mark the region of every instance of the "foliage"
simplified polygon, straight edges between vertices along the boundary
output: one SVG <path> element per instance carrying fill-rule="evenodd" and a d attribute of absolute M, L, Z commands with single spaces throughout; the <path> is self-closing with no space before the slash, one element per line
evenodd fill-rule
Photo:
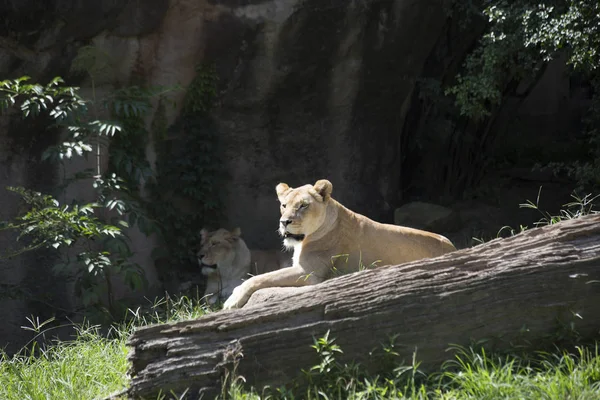
<path fill-rule="evenodd" d="M 128 134 L 117 137 L 111 142 L 111 153 L 112 165 L 116 170 L 123 171 L 132 176 L 131 181 L 137 183 L 141 180 L 147 180 L 152 173 L 149 169 L 149 164 L 144 155 L 144 150 L 151 138 L 145 128 L 143 119 L 153 108 L 150 99 L 158 99 L 159 107 L 164 114 L 165 104 L 174 105 L 166 95 L 174 91 L 182 90 L 179 85 L 169 87 L 159 86 L 148 87 L 136 86 L 130 86 L 117 89 L 102 101 L 104 107 L 116 118 L 123 122 L 124 127 L 129 127 Z M 133 160 L 125 160 L 126 157 L 133 157 Z M 119 153 L 126 150 L 125 154 Z M 127 162 L 125 165 L 120 162 Z M 139 171 L 134 170 L 139 167 Z"/>
<path fill-rule="evenodd" d="M 105 235 L 115 237 L 122 233 L 119 228 L 103 224 L 94 216 L 94 208 L 101 207 L 97 204 L 93 203 L 83 205 L 65 206 L 61 206 L 58 201 L 51 196 L 20 188 L 8 187 L 9 190 L 20 195 L 30 208 L 26 213 L 17 217 L 15 222 L 6 226 L 20 231 L 17 240 L 27 237 L 31 239 L 29 245 L 23 250 L 31 250 L 43 247 L 53 247 L 57 249 L 62 245 L 68 246 L 80 238 L 89 239 L 101 237 Z"/>
<path fill-rule="evenodd" d="M 90 77 L 92 84 L 92 89 L 95 90 L 96 85 L 104 81 L 109 81 L 114 74 L 115 63 L 107 52 L 97 46 L 91 45 L 86 45 L 79 48 L 76 56 L 73 60 L 71 66 L 71 71 L 75 73 L 84 73 Z"/>
<path fill-rule="evenodd" d="M 28 243 L 16 253 L 10 256 L 41 248 L 53 248 L 70 247 L 76 243 L 81 246 L 74 265 L 69 259 L 69 251 L 65 251 L 66 261 L 54 265 L 54 272 L 68 275 L 74 268 L 76 272 L 82 273 L 76 285 L 77 293 L 82 299 L 84 306 L 94 305 L 100 303 L 103 295 L 108 292 L 109 311 L 115 311 L 112 302 L 110 277 L 114 272 L 123 276 L 125 282 L 134 290 L 144 285 L 143 274 L 139 265 L 127 261 L 131 253 L 120 228 L 102 222 L 93 214 L 95 210 L 103 207 L 96 203 L 67 205 L 61 206 L 59 202 L 51 196 L 20 188 L 11 187 L 7 189 L 18 194 L 30 208 L 25 213 L 16 217 L 15 221 L 5 225 L 3 229 L 16 229 L 19 233 L 17 240 L 23 239 Z M 95 250 L 93 244 L 96 240 L 103 243 L 102 247 L 111 251 Z M 119 221 L 124 227 L 128 225 L 123 221 Z"/>
<path fill-rule="evenodd" d="M 216 74 L 213 67 L 201 66 L 187 93 L 181 122 L 170 130 L 183 134 L 183 143 L 175 143 L 166 134 L 166 124 L 156 119 L 152 127 L 164 131 L 155 137 L 158 159 L 155 174 L 145 155 L 149 136 L 144 126 L 144 116 L 153 109 L 149 99 L 159 97 L 159 114 L 163 114 L 168 100 L 164 94 L 177 88 L 131 86 L 117 89 L 105 98 L 96 98 L 96 83 L 103 80 L 112 63 L 89 45 L 81 49 L 73 63 L 73 71 L 87 73 L 92 81 L 92 99 L 83 99 L 79 94 L 79 88 L 66 86 L 61 78 L 56 78 L 47 85 L 29 84 L 28 77 L 0 82 L 0 106 L 4 111 L 17 104 L 25 117 L 43 116 L 51 118 L 55 126 L 63 130 L 64 138 L 60 143 L 47 149 L 42 156 L 43 161 L 66 163 L 75 156 L 95 155 L 95 168 L 80 171 L 69 177 L 63 176 L 63 189 L 73 182 L 84 179 L 92 181 L 97 194 L 96 202 L 66 206 L 53 197 L 20 188 L 14 189 L 30 207 L 23 220 L 5 224 L 7 229 L 30 229 L 20 233 L 20 238 L 26 238 L 28 244 L 21 252 L 39 248 L 70 249 L 61 253 L 67 259 L 54 268 L 58 272 L 75 272 L 84 305 L 101 305 L 103 297 L 107 297 L 109 314 L 114 318 L 120 312 L 113 298 L 111 278 L 119 274 L 134 291 L 146 283 L 139 265 L 128 262 L 133 254 L 128 246 L 126 230 L 136 225 L 144 234 L 161 233 L 171 260 L 169 267 L 190 263 L 189 253 L 197 244 L 197 236 L 202 226 L 216 222 L 220 216 L 219 184 L 222 178 L 218 148 L 218 136 L 208 115 L 216 92 Z M 143 183 L 153 194 L 149 202 L 139 193 Z M 191 206 L 179 208 L 173 204 L 178 198 Z M 110 120 L 99 119 L 100 114 L 110 115 Z M 96 231 L 83 233 L 83 226 Z M 101 161 L 108 156 L 108 167 Z M 72 257 L 71 251 L 79 252 Z"/>
<path fill-rule="evenodd" d="M 334 384 L 336 375 L 339 375 L 339 372 L 345 369 L 343 366 L 336 362 L 336 356 L 343 353 L 339 345 L 335 344 L 335 338 L 329 338 L 330 331 L 327 331 L 324 336 L 317 338 L 313 338 L 313 344 L 311 346 L 316 352 L 320 360 L 319 364 L 315 365 L 305 372 L 311 383 L 321 382 Z"/>
<path fill-rule="evenodd" d="M 343 353 L 340 346 L 334 343 L 335 339 L 329 337 L 331 332 L 327 331 L 324 336 L 314 339 L 314 343 L 311 347 L 316 350 L 320 363 L 303 372 L 308 376 L 309 386 L 307 397 L 320 398 L 324 393 L 326 397 L 367 399 L 372 398 L 399 398 L 421 396 L 426 396 L 425 386 L 419 383 L 419 377 L 425 376 L 418 370 L 419 364 L 416 360 L 416 351 L 413 355 L 412 364 L 408 366 L 399 364 L 398 355 L 394 350 L 394 338 L 392 338 L 389 345 L 382 345 L 387 370 L 382 369 L 380 375 L 370 376 L 357 364 L 341 364 L 335 358 Z M 376 352 L 371 351 L 370 355 L 374 357 Z"/>
<path fill-rule="evenodd" d="M 575 219 L 587 215 L 591 215 L 600 213 L 597 207 L 596 201 L 600 195 L 593 196 L 591 193 L 581 197 L 574 193 L 571 195 L 572 201 L 563 205 L 563 208 L 556 214 L 540 209 L 541 186 L 535 203 L 528 199 L 525 203 L 518 204 L 520 208 L 526 208 L 534 210 L 540 213 L 542 217 L 538 221 L 534 223 L 535 227 L 551 225 L 567 220 Z M 504 236 L 507 231 L 509 236 L 513 236 L 528 229 L 527 226 L 521 225 L 518 230 L 508 226 L 501 227 L 496 237 Z M 478 243 L 484 243 L 479 238 Z"/>
<path fill-rule="evenodd" d="M 22 188 L 11 188 L 12 191 L 20 195 L 29 208 L 23 215 L 17 216 L 15 222 L 6 223 L 4 228 L 18 230 L 20 239 L 27 238 L 28 244 L 20 252 L 40 248 L 58 249 L 63 247 L 69 249 L 61 253 L 67 260 L 54 267 L 57 272 L 75 272 L 79 291 L 85 306 L 101 304 L 103 295 L 107 296 L 109 306 L 108 311 L 113 317 L 117 310 L 114 301 L 111 280 L 114 275 L 121 275 L 127 284 L 134 289 L 142 287 L 145 282 L 140 266 L 127 260 L 132 256 L 123 229 L 130 227 L 123 217 L 129 215 L 130 222 L 140 222 L 144 218 L 140 206 L 128 195 L 128 190 L 121 178 L 111 171 L 102 176 L 100 166 L 100 141 L 112 138 L 117 132 L 124 133 L 120 122 L 97 119 L 97 109 L 94 101 L 84 100 L 78 93 L 79 88 L 62 85 L 62 79 L 56 77 L 46 86 L 27 83 L 28 77 L 0 82 L 0 104 L 5 111 L 9 106 L 19 105 L 24 117 L 36 116 L 43 113 L 54 120 L 57 126 L 64 129 L 66 135 L 63 142 L 46 150 L 42 155 L 43 159 L 64 163 L 76 155 L 83 156 L 93 151 L 92 141 L 97 145 L 97 172 L 82 171 L 76 175 L 74 180 L 93 177 L 93 185 L 97 192 L 97 202 L 81 204 L 62 205 L 53 197 Z M 104 106 L 139 118 L 146 110 L 143 102 L 128 102 L 118 95 L 105 101 Z M 90 104 L 94 111 L 91 119 L 88 111 Z M 105 219 L 113 213 L 110 223 Z M 71 257 L 70 251 L 76 251 L 75 257 Z M 66 185 L 74 179 L 66 179 Z M 130 177 L 138 177 L 132 173 Z"/>
<path fill-rule="evenodd" d="M 146 150 L 149 139 L 149 134 L 144 125 L 144 117 L 152 108 L 149 100 L 158 96 L 164 103 L 168 100 L 162 97 L 169 91 L 179 88 L 149 87 L 132 86 L 119 89 L 112 93 L 109 98 L 104 99 L 104 107 L 117 119 L 122 122 L 123 131 L 127 134 L 117 135 L 111 139 L 107 171 L 105 175 L 109 177 L 106 181 L 101 193 L 105 198 L 115 198 L 115 192 L 123 200 L 115 200 L 117 206 L 122 208 L 123 214 L 128 215 L 128 221 L 131 226 L 136 225 L 144 234 L 160 233 L 160 227 L 155 219 L 150 217 L 148 201 L 140 193 L 141 186 L 155 181 L 156 175 L 146 156 Z"/>
<path fill-rule="evenodd" d="M 162 272 L 167 274 L 190 265 L 196 267 L 197 263 L 193 250 L 199 246 L 199 232 L 203 226 L 216 226 L 222 215 L 222 187 L 225 177 L 223 168 L 219 135 L 214 122 L 209 114 L 216 94 L 216 74 L 213 66 L 200 65 L 197 69 L 197 74 L 187 91 L 181 117 L 174 125 L 167 129 L 161 121 L 156 121 L 157 158 L 156 167 L 156 180 L 148 186 L 152 194 L 151 212 L 162 228 L 162 236 L 166 243 L 166 251 L 155 253 L 156 257 L 168 260 L 166 265 L 162 264 Z"/>
<path fill-rule="evenodd" d="M 212 107 L 217 94 L 217 77 L 215 65 L 207 65 L 201 64 L 196 67 L 196 76 L 187 89 L 184 107 L 184 114 L 189 115 L 207 114 Z"/>
<path fill-rule="evenodd" d="M 588 0 L 568 0 L 558 1 L 554 0 L 544 3 L 528 1 L 523 5 L 517 18 L 522 24 L 526 47 L 537 47 L 545 62 L 551 60 L 558 52 L 563 50 L 567 52 L 568 56 L 567 62 L 577 68 L 581 68 L 585 70 L 593 70 L 600 67 L 600 54 L 598 50 L 600 46 L 600 2 Z M 487 13 L 492 21 L 500 22 L 506 19 L 504 7 L 490 6 Z"/>
<path fill-rule="evenodd" d="M 532 51 L 523 49 L 522 37 L 517 34 L 509 36 L 493 31 L 483 36 L 480 44 L 466 59 L 464 65 L 464 72 L 457 75 L 457 84 L 447 89 L 445 93 L 454 95 L 461 114 L 474 119 L 479 120 L 491 115 L 491 109 L 501 104 L 507 86 L 512 82 L 530 76 L 539 70 L 541 66 L 536 60 Z"/>
<path fill-rule="evenodd" d="M 222 168 L 215 149 L 218 139 L 209 119 L 200 117 L 186 117 L 175 129 L 179 127 L 186 133 L 180 146 L 169 143 L 162 147 L 157 164 L 157 176 L 156 183 L 150 186 L 155 201 L 151 205 L 154 217 L 160 222 L 169 253 L 170 267 L 189 264 L 190 249 L 197 248 L 199 241 L 199 232 L 203 226 L 214 224 L 219 220 L 221 209 L 221 196 L 219 192 L 223 180 Z M 172 207 L 175 202 L 180 207 Z"/>
<path fill-rule="evenodd" d="M 520 80 L 532 76 L 543 64 L 566 52 L 568 63 L 577 68 L 587 71 L 594 71 L 600 64 L 600 55 L 597 50 L 600 45 L 600 5 L 594 0 L 549 0 L 545 2 L 522 0 L 511 2 L 503 0 L 486 1 L 483 13 L 490 22 L 490 29 L 482 38 L 478 46 L 467 58 L 464 65 L 464 73 L 457 76 L 457 84 L 448 89 L 448 93 L 456 95 L 456 100 L 462 114 L 475 118 L 479 118 L 489 115 L 491 106 L 501 103 L 503 91 L 509 81 Z"/>
<path fill-rule="evenodd" d="M 595 210 L 595 202 L 599 195 L 594 196 L 588 194 L 581 198 L 575 194 L 571 195 L 573 201 L 570 202 L 563 205 L 564 208 L 560 210 L 558 215 L 552 215 L 548 212 L 544 211 L 539 208 L 539 200 L 541 191 L 541 187 L 535 203 L 529 200 L 519 206 L 523 208 L 527 208 L 535 210 L 541 213 L 542 217 L 539 221 L 535 223 L 535 227 L 550 225 L 566 220 L 576 219 L 586 215 L 598 214 L 600 211 Z"/>
<path fill-rule="evenodd" d="M 465 60 L 462 72 L 456 76 L 456 84 L 446 89 L 446 93 L 454 96 L 461 115 L 476 121 L 492 119 L 508 94 L 524 99 L 529 91 L 522 88 L 528 85 L 530 90 L 541 76 L 547 63 L 554 59 L 565 59 L 571 74 L 581 76 L 592 83 L 592 103 L 585 121 L 588 151 L 588 157 L 572 162 L 557 161 L 546 165 L 557 172 L 563 171 L 578 180 L 581 189 L 593 190 L 600 187 L 600 165 L 598 160 L 600 153 L 600 122 L 598 118 L 600 91 L 599 79 L 600 53 L 600 3 L 594 0 L 548 0 L 544 1 L 520 0 L 515 1 L 493 0 L 484 3 L 482 13 L 489 20 L 488 29 L 473 52 Z"/>
<path fill-rule="evenodd" d="M 328 330 L 323 337 L 314 338 L 312 347 L 316 352 L 320 362 L 307 370 L 302 370 L 303 374 L 307 379 L 306 383 L 297 381 L 284 387 L 274 388 L 269 387 L 263 388 L 262 392 L 250 387 L 249 391 L 242 388 L 243 379 L 233 380 L 233 384 L 229 387 L 222 398 L 241 399 L 292 399 L 296 398 L 311 399 L 407 399 L 427 399 L 427 387 L 424 383 L 428 377 L 418 369 L 419 364 L 414 352 L 411 365 L 403 365 L 398 358 L 398 354 L 393 350 L 394 342 L 393 337 L 389 345 L 381 345 L 382 349 L 389 362 L 385 364 L 387 369 L 376 375 L 368 374 L 358 363 L 342 364 L 336 358 L 343 354 L 341 347 L 335 343 L 335 339 L 331 337 Z"/>
<path fill-rule="evenodd" d="M 206 303 L 199 293 L 195 293 L 193 297 L 186 296 L 172 297 L 167 294 L 164 298 L 155 298 L 153 302 L 147 307 L 139 307 L 134 310 L 130 309 L 127 317 L 123 323 L 132 333 L 136 327 L 154 324 L 164 324 L 164 323 L 196 319 L 206 314 L 215 310 Z"/>
<path fill-rule="evenodd" d="M 305 391 L 287 388 L 244 389 L 240 380 L 229 389 L 227 397 L 233 399 L 348 399 L 435 399 L 443 400 L 458 399 L 496 399 L 517 398 L 538 399 L 595 398 L 600 395 L 600 356 L 597 345 L 590 347 L 577 347 L 575 352 L 562 351 L 546 352 L 536 352 L 533 357 L 526 359 L 514 354 L 506 355 L 490 355 L 485 350 L 452 346 L 456 357 L 444 363 L 439 371 L 426 375 L 419 370 L 415 354 L 410 365 L 403 365 L 397 361 L 395 368 L 390 368 L 386 373 L 374 376 L 366 374 L 356 365 L 348 368 L 335 360 L 335 354 L 342 354 L 342 350 L 327 333 L 312 346 L 317 352 L 320 362 L 309 371 L 317 381 L 313 379 Z"/>
<path fill-rule="evenodd" d="M 564 172 L 569 176 L 575 179 L 578 185 L 578 190 L 582 191 L 586 189 L 591 190 L 600 190 L 600 74 L 596 74 L 591 81 L 592 96 L 587 115 L 583 118 L 585 146 L 588 152 L 586 159 L 580 159 L 570 162 L 552 162 L 545 165 L 536 165 L 535 167 L 540 169 L 547 168 L 552 170 L 556 173 Z"/>

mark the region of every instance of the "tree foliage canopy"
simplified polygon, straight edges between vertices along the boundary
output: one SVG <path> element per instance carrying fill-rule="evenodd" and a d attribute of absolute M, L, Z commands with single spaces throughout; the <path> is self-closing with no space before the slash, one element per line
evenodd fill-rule
<path fill-rule="evenodd" d="M 600 62 L 600 2 L 593 0 L 552 0 L 542 1 L 520 0 L 514 1 L 493 0 L 485 2 L 483 12 L 489 22 L 489 28 L 481 39 L 478 47 L 467 58 L 464 65 L 464 72 L 457 77 L 457 84 L 447 91 L 455 95 L 461 114 L 474 118 L 481 118 L 490 114 L 490 109 L 499 104 L 508 85 L 516 80 L 530 78 L 548 62 L 560 56 L 566 57 L 567 63 L 580 72 L 591 74 L 597 73 Z"/>
<path fill-rule="evenodd" d="M 592 96 L 588 111 L 582 122 L 583 130 L 574 133 L 585 138 L 588 154 L 583 154 L 579 160 L 571 161 L 557 160 L 546 165 L 556 171 L 563 170 L 579 183 L 579 188 L 588 190 L 600 187 L 600 3 L 596 0 L 547 0 L 543 1 L 523 0 L 485 0 L 479 12 L 487 19 L 488 27 L 475 49 L 467 57 L 454 85 L 446 89 L 446 94 L 454 95 L 459 114 L 474 121 L 493 120 L 507 97 L 511 96 L 524 99 L 542 76 L 548 63 L 553 60 L 564 60 L 571 75 L 584 82 Z"/>

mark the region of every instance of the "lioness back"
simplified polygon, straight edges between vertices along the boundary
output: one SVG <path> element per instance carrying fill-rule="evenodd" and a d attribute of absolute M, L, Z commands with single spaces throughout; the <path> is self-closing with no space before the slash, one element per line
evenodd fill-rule
<path fill-rule="evenodd" d="M 278 250 L 251 250 L 251 274 L 257 275 L 287 267 L 292 266 L 292 254 L 283 252 Z"/>
<path fill-rule="evenodd" d="M 441 235 L 408 227 L 379 223 L 348 209 L 332 198 L 328 198 L 322 219 L 325 221 L 315 233 L 305 236 L 301 242 L 288 240 L 295 249 L 294 258 L 298 257 L 298 263 L 302 265 L 311 265 L 312 273 L 324 279 L 344 273 L 355 272 L 366 268 L 394 264 L 400 264 L 425 258 L 436 257 L 452 251 L 456 250 L 450 241 Z M 319 240 L 313 240 L 316 234 Z"/>
<path fill-rule="evenodd" d="M 359 221 L 362 228 L 362 238 L 356 238 L 350 237 L 348 241 L 350 246 L 356 246 L 368 248 L 368 253 L 381 260 L 379 265 L 398 264 L 425 258 L 430 258 L 440 256 L 456 249 L 449 239 L 439 234 L 403 226 L 379 223 L 346 209 L 352 217 Z"/>

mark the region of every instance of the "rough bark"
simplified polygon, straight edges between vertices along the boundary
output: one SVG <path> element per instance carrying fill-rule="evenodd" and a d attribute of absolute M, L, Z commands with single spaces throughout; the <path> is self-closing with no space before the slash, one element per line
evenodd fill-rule
<path fill-rule="evenodd" d="M 584 338 L 596 335 L 600 327 L 597 315 L 600 297 L 600 214 L 528 231 L 507 239 L 498 240 L 436 258 L 360 272 L 330 280 L 314 287 L 268 289 L 257 292 L 244 309 L 212 313 L 196 320 L 141 328 L 130 337 L 131 380 L 128 396 L 154 398 L 159 391 L 180 393 L 187 389 L 189 398 L 211 398 L 219 391 L 224 378 L 233 368 L 233 361 L 237 360 L 237 373 L 245 377 L 248 383 L 257 386 L 286 384 L 301 375 L 301 369 L 317 364 L 317 356 L 310 346 L 314 337 L 321 337 L 328 329 L 344 351 L 341 361 L 354 360 L 369 368 L 376 368 L 379 361 L 368 353 L 388 342 L 391 335 L 396 335 L 396 349 L 404 361 L 409 362 L 415 349 L 424 369 L 435 368 L 453 355 L 447 351 L 449 344 L 469 345 L 472 340 L 496 338 L 498 350 L 524 334 L 527 340 L 538 341 L 556 332 L 560 325 L 575 321 L 575 328 Z"/>

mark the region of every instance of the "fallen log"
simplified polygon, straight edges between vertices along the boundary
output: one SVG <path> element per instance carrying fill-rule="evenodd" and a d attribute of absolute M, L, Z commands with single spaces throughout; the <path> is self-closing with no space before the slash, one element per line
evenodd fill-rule
<path fill-rule="evenodd" d="M 188 389 L 186 398 L 215 398 L 226 375 L 237 365 L 236 372 L 256 387 L 283 385 L 302 375 L 301 368 L 307 369 L 318 362 L 316 352 L 310 347 L 314 337 L 321 337 L 328 329 L 344 351 L 339 361 L 354 360 L 369 368 L 377 366 L 378 360 L 368 353 L 388 342 L 391 335 L 396 335 L 395 349 L 408 364 L 416 348 L 418 359 L 425 370 L 438 367 L 453 355 L 447 351 L 449 344 L 469 345 L 472 340 L 498 338 L 499 349 L 526 333 L 527 340 L 536 341 L 556 332 L 560 324 L 574 322 L 579 335 L 590 338 L 599 333 L 598 308 L 600 304 L 600 214 L 528 231 L 507 239 L 499 239 L 440 257 L 365 271 L 332 279 L 316 286 L 266 289 L 254 294 L 247 306 L 239 310 L 216 312 L 195 320 L 138 329 L 128 341 L 131 380 L 127 395 L 131 398 L 155 398 L 159 391 L 181 393 Z"/>

